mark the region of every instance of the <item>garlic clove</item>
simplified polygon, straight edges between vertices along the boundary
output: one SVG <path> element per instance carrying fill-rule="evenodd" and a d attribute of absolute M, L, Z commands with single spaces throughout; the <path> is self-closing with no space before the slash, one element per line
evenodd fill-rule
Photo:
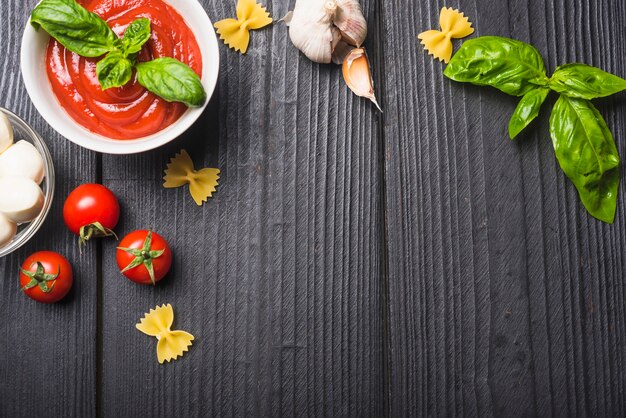
<path fill-rule="evenodd" d="M 348 55 L 355 47 L 347 43 L 343 40 L 339 41 L 332 54 L 332 62 L 338 65 L 342 65 L 345 59 Z"/>
<path fill-rule="evenodd" d="M 362 45 L 367 35 L 367 24 L 362 12 L 362 10 L 358 0 L 336 0 L 337 7 L 334 16 L 333 23 L 341 32 L 344 40 L 349 44 L 358 47 Z"/>
<path fill-rule="evenodd" d="M 367 98 L 373 102 L 378 108 L 382 112 L 375 96 L 369 61 L 366 53 L 363 48 L 352 49 L 343 62 L 343 71 L 344 79 L 349 88 L 358 96 Z"/>

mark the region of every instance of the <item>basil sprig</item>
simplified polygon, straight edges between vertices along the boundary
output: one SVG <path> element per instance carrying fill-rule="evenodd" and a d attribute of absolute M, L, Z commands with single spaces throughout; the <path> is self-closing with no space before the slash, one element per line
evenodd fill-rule
<path fill-rule="evenodd" d="M 133 70 L 137 70 L 137 81 L 148 90 L 167 101 L 184 103 L 189 106 L 202 106 L 206 100 L 206 94 L 199 77 L 189 66 L 172 58 L 161 58 L 145 63 L 137 63 L 137 55 L 145 43 L 150 39 L 151 33 L 150 20 L 146 18 L 135 19 L 126 29 L 124 35 L 120 40 L 103 19 L 96 14 L 88 11 L 74 0 L 43 0 L 36 6 L 31 15 L 31 23 L 37 29 L 41 27 L 70 51 L 84 57 L 103 57 L 96 65 L 96 74 L 103 90 L 123 86 L 133 78 Z"/>
<path fill-rule="evenodd" d="M 550 133 L 559 165 L 578 190 L 581 201 L 591 215 L 604 222 L 613 223 L 615 216 L 620 175 L 619 170 L 620 160 L 612 134 L 601 115 L 589 100 L 614 94 L 626 89 L 626 80 L 589 65 L 581 64 L 567 64 L 559 67 L 549 79 L 541 55 L 534 47 L 520 41 L 492 36 L 486 36 L 466 41 L 450 61 L 443 74 L 452 80 L 483 86 L 492 86 L 510 95 L 522 97 L 509 122 L 509 134 L 512 140 L 527 127 L 539 114 L 541 108 L 551 90 L 561 94 L 553 108 L 550 120 Z"/>
<path fill-rule="evenodd" d="M 134 21 L 127 27 L 121 40 L 121 48 L 113 51 L 108 54 L 96 64 L 96 74 L 103 90 L 116 87 L 121 87 L 130 81 L 132 77 L 132 71 L 136 64 L 136 55 L 150 38 L 151 32 L 150 20 L 146 18 L 139 18 Z"/>

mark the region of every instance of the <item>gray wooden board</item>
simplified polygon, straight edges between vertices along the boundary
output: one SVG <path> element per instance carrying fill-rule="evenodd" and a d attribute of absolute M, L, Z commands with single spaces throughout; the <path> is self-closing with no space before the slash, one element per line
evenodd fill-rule
<path fill-rule="evenodd" d="M 313 65 L 290 44 L 284 23 L 253 33 L 251 46 L 245 57 L 221 45 L 221 70 L 218 90 L 206 113 L 188 134 L 158 151 L 136 156 L 103 158 L 103 182 L 119 196 L 124 207 L 120 233 L 152 226 L 172 243 L 176 261 L 169 277 L 155 288 L 139 286 L 123 278 L 114 262 L 114 243 L 109 243 L 104 250 L 102 409 L 104 416 L 192 416 L 200 414 L 218 416 L 383 415 L 383 343 L 381 307 L 382 201 L 379 131 L 380 115 L 345 88 L 339 67 Z M 133 326 L 147 310 L 160 303 L 173 303 L 177 326 L 197 336 L 188 354 L 173 364 L 159 365 L 156 360 L 156 340 L 139 333 Z M 198 167 L 217 167 L 222 171 L 218 192 L 201 209 L 195 205 L 186 189 L 166 190 L 162 187 L 163 169 L 170 158 L 183 147 L 189 151 Z M 213 20 L 234 15 L 234 2 L 206 1 L 202 3 Z M 289 4 L 276 0 L 267 6 L 276 19 L 287 13 Z M 367 14 L 373 15 L 374 2 L 366 2 Z"/>
<path fill-rule="evenodd" d="M 79 254 L 76 238 L 66 229 L 62 219 L 62 199 L 74 187 L 83 182 L 96 180 L 96 155 L 69 142 L 56 133 L 39 115 L 29 100 L 21 79 L 18 60 L 22 33 L 29 11 L 36 5 L 36 0 L 4 2 L 0 3 L 0 44 L 3 50 L 0 60 L 0 105 L 20 115 L 46 140 L 55 163 L 56 177 L 56 198 L 44 226 L 25 247 L 0 260 L 0 417 L 70 416 L 83 417 L 94 415 L 96 400 L 96 297 L 97 293 L 96 252 L 94 246 Z M 19 283 L 19 266 L 28 255 L 39 250 L 53 250 L 64 254 L 74 266 L 74 286 L 68 297 L 61 303 L 52 306 L 39 304 L 21 293 Z"/>
<path fill-rule="evenodd" d="M 623 416 L 625 409 L 624 217 L 626 197 L 620 196 L 616 225 L 604 226 L 584 213 L 574 189 L 558 169 L 547 131 L 548 103 L 541 118 L 516 142 L 508 141 L 505 128 L 516 101 L 496 91 L 453 83 L 442 76 L 443 66 L 422 52 L 415 35 L 437 25 L 441 1 L 363 1 L 370 29 L 367 43 L 384 115 L 346 91 L 339 67 L 313 65 L 292 47 L 283 23 L 254 33 L 249 53 L 243 57 L 221 45 L 221 72 L 218 90 L 204 115 L 186 135 L 159 150 L 136 156 L 97 156 L 60 138 L 38 115 L 23 90 L 17 59 L 22 28 L 36 0 L 0 2 L 0 44 L 6 48 L 0 63 L 1 104 L 23 116 L 48 140 L 57 168 L 57 197 L 46 226 L 27 247 L 0 261 L 0 416 L 239 416 L 318 415 Z M 625 77 L 626 5 L 621 1 L 467 0 L 458 5 L 476 25 L 477 35 L 496 34 L 532 42 L 544 56 L 550 71 L 563 62 L 583 61 Z M 157 288 L 135 285 L 120 275 L 114 261 L 115 241 L 105 241 L 80 254 L 61 220 L 61 203 L 73 186 L 100 179 L 120 196 L 123 212 L 119 233 L 151 226 L 169 240 L 175 252 L 174 270 Z M 65 253 L 75 266 L 76 286 L 67 301 L 53 306 L 38 305 L 19 293 L 16 267 L 30 252 L 48 248 Z M 173 303 L 177 327 L 193 333 L 197 340 L 182 360 L 161 366 L 156 361 L 156 342 L 133 328 L 145 312 L 160 303 Z M 164 190 L 161 185 L 164 165 L 183 147 L 202 165 L 223 170 L 219 190 L 205 206 L 198 209 L 184 189 Z M 615 135 L 621 156 L 626 156 L 624 95 L 596 102 Z M 234 15 L 234 1 L 204 0 L 203 5 L 213 20 Z M 274 1 L 267 6 L 275 18 L 283 17 L 294 1 Z"/>
<path fill-rule="evenodd" d="M 414 40 L 420 31 L 437 26 L 441 1 L 408 2 L 395 0 L 384 3 L 385 127 L 386 216 L 389 262 L 390 406 L 392 415 L 549 416 L 619 416 L 625 413 L 624 249 L 625 195 L 620 195 L 615 226 L 604 225 L 586 215 L 573 188 L 557 166 L 548 131 L 548 115 L 553 99 L 543 107 L 543 116 L 516 141 L 510 142 L 505 128 L 517 101 L 497 91 L 454 83 L 442 76 L 444 66 L 420 50 Z M 513 37 L 534 44 L 543 55 L 550 72 L 564 62 L 582 61 L 625 77 L 626 9 L 623 1 L 516 0 L 504 1 L 461 1 L 460 7 L 476 26 L 476 34 Z M 620 155 L 625 155 L 626 115 L 623 96 L 597 102 L 617 140 Z"/>

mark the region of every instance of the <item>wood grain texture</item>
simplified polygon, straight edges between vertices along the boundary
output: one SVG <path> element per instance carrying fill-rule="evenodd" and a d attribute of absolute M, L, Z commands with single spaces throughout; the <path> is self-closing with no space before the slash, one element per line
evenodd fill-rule
<path fill-rule="evenodd" d="M 62 139 L 37 115 L 22 86 L 17 59 L 22 29 L 36 0 L 0 2 L 0 44 L 6 49 L 0 60 L 0 104 L 23 116 L 48 140 L 57 168 L 57 197 L 48 221 L 32 243 L 0 262 L 0 416 L 345 416 L 624 416 L 626 411 L 625 194 L 620 194 L 616 224 L 609 227 L 589 218 L 555 160 L 548 132 L 549 99 L 540 118 L 514 143 L 507 139 L 506 126 L 517 101 L 494 90 L 455 83 L 442 77 L 443 66 L 424 53 L 416 38 L 419 31 L 437 26 L 442 1 L 363 0 L 370 29 L 367 46 L 385 114 L 347 92 L 338 67 L 313 64 L 295 50 L 282 23 L 253 33 L 249 53 L 244 57 L 222 46 L 219 89 L 199 122 L 181 138 L 159 150 L 136 156 L 97 156 Z M 533 43 L 543 55 L 550 72 L 564 62 L 583 61 L 626 78 L 626 4 L 621 0 L 467 0 L 457 5 L 472 19 L 478 35 L 496 34 Z M 112 239 L 91 247 L 81 256 L 60 218 L 63 199 L 75 185 L 100 179 L 120 197 L 123 212 L 119 233 L 152 227 L 168 239 L 176 255 L 171 275 L 154 288 L 133 284 L 118 273 Z M 30 252 L 50 248 L 66 254 L 75 267 L 76 282 L 72 295 L 60 305 L 42 306 L 19 294 L 16 267 Z M 223 170 L 219 190 L 205 206 L 198 209 L 184 189 L 166 190 L 161 187 L 164 165 L 183 147 L 202 165 Z M 146 311 L 161 303 L 173 303 L 177 327 L 195 334 L 196 341 L 184 358 L 171 364 L 158 365 L 155 341 L 133 328 Z M 626 156 L 626 102 L 623 94 L 595 102 L 614 133 L 621 156 Z M 234 0 L 202 0 L 213 21 L 234 15 Z M 267 5 L 274 18 L 283 17 L 295 1 L 275 0 Z"/>
<path fill-rule="evenodd" d="M 626 409 L 624 394 L 625 384 L 624 237 L 625 197 L 620 195 L 616 225 L 601 225 L 585 213 L 575 190 L 558 168 L 548 133 L 549 104 L 544 107 L 542 118 L 514 143 L 507 139 L 506 128 L 516 100 L 493 90 L 454 83 L 442 77 L 443 65 L 424 54 L 414 37 L 421 31 L 437 25 L 441 1 L 406 2 L 393 0 L 385 3 L 385 128 L 386 218 L 389 261 L 390 405 L 392 415 L 551 416 L 621 416 Z M 544 56 L 550 72 L 564 62 L 582 61 L 626 77 L 624 22 L 626 18 L 624 2 L 607 0 L 597 1 L 472 0 L 459 5 L 475 25 L 477 34 L 513 37 L 534 44 Z M 620 154 L 625 156 L 626 116 L 623 95 L 597 102 L 616 138 Z"/>
<path fill-rule="evenodd" d="M 29 243 L 9 256 L 0 259 L 0 417 L 31 417 L 40 416 L 87 417 L 95 415 L 96 361 L 96 247 L 90 247 L 80 255 L 75 237 L 66 229 L 62 219 L 62 203 L 69 192 L 80 183 L 96 180 L 95 154 L 74 145 L 60 136 L 44 121 L 31 104 L 22 82 L 19 67 L 19 53 L 22 33 L 30 11 L 37 0 L 0 2 L 0 44 L 3 50 L 0 60 L 0 105 L 21 116 L 44 138 L 51 152 L 56 170 L 55 199 L 47 220 L 43 227 Z M 21 293 L 19 285 L 19 266 L 28 255 L 39 250 L 53 250 L 64 254 L 74 266 L 74 286 L 69 296 L 61 303 L 49 306 L 37 303 Z"/>
<path fill-rule="evenodd" d="M 171 242 L 176 260 L 169 278 L 154 288 L 135 285 L 121 276 L 114 262 L 114 245 L 107 245 L 104 252 L 102 416 L 292 416 L 296 415 L 379 416 L 383 413 L 383 345 L 381 305 L 382 263 L 382 172 L 379 141 L 379 116 L 370 104 L 350 94 L 344 84 L 339 67 L 313 65 L 289 43 L 286 25 L 280 23 L 253 33 L 249 51 L 244 57 L 221 45 L 221 71 L 218 91 L 204 116 L 188 134 L 158 151 L 133 157 L 104 157 L 104 183 L 120 196 L 123 207 L 122 234 L 138 228 L 153 227 Z M 188 354 L 173 364 L 159 365 L 156 360 L 156 341 L 138 332 L 133 326 L 146 311 L 160 303 L 173 303 L 177 326 L 197 336 Z M 200 166 L 218 167 L 222 171 L 219 190 L 203 208 L 196 207 L 185 189 L 165 190 L 162 186 L 163 169 L 171 156 L 185 147 Z M 202 1 L 213 21 L 234 15 L 234 1 Z M 272 16 L 280 18 L 290 9 L 287 0 L 268 3 Z M 366 2 L 366 15 L 373 16 L 374 2 Z"/>

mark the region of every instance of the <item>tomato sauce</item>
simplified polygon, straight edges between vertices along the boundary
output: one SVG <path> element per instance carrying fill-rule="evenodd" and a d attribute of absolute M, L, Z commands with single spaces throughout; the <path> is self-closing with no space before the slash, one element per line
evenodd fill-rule
<path fill-rule="evenodd" d="M 46 64 L 48 77 L 52 88 L 61 105 L 75 121 L 91 131 L 109 138 L 123 140 L 140 138 L 159 132 L 178 120 L 187 109 L 186 105 L 179 103 L 169 103 L 149 92 L 138 83 L 135 77 L 124 87 L 102 90 L 96 75 L 96 63 L 102 58 L 84 58 L 67 50 L 52 38 L 47 49 Z M 150 19 L 152 33 L 151 38 L 144 46 L 137 58 L 141 62 L 163 57 L 171 57 L 188 64 L 200 77 L 202 72 L 202 56 L 194 35 L 180 14 L 172 7 L 161 0 L 84 0 L 78 2 L 84 7 L 102 17 L 118 36 L 122 36 L 127 26 L 137 18 L 145 17 Z"/>

